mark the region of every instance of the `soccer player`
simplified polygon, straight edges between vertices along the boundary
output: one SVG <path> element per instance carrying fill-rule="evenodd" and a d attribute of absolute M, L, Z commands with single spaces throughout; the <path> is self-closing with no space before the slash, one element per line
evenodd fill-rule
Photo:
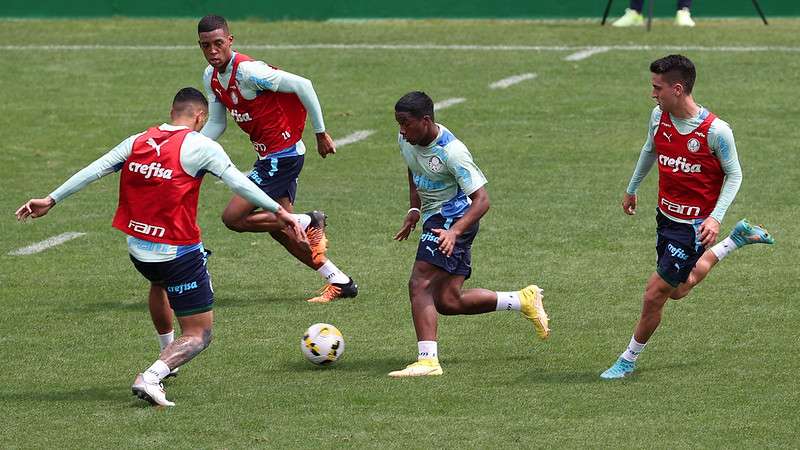
<path fill-rule="evenodd" d="M 259 189 L 235 167 L 220 145 L 199 133 L 207 118 L 208 106 L 205 96 L 195 88 L 184 88 L 177 93 L 172 104 L 170 124 L 163 124 L 127 138 L 107 153 L 74 175 L 45 198 L 31 199 L 16 211 L 17 220 L 42 217 L 55 205 L 96 180 L 115 171 L 121 171 L 118 207 L 112 225 L 126 234 L 130 258 L 137 270 L 150 281 L 151 298 L 166 297 L 179 322 L 182 335 L 166 346 L 152 365 L 136 376 L 132 388 L 132 393 L 154 405 L 175 406 L 167 399 L 161 380 L 205 349 L 211 342 L 213 317 L 213 293 L 206 265 L 209 253 L 204 248 L 196 219 L 199 191 L 204 173 L 208 172 L 218 177 L 239 195 L 256 205 L 274 213 L 276 223 L 289 233 L 302 236 L 304 232 L 293 216 Z"/>
<path fill-rule="evenodd" d="M 202 18 L 198 25 L 199 44 L 209 65 L 204 71 L 204 84 L 209 100 L 209 121 L 201 132 L 212 139 L 218 139 L 226 129 L 226 109 L 230 111 L 232 118 L 249 137 L 258 158 L 248 177 L 289 212 L 293 211 L 298 177 L 304 163 L 305 145 L 301 139 L 308 110 L 316 136 L 318 153 L 323 157 L 335 153 L 334 142 L 326 132 L 319 100 L 310 81 L 232 50 L 233 38 L 224 17 L 209 15 Z M 348 298 L 357 296 L 358 289 L 354 281 L 326 257 L 325 215 L 317 211 L 297 216 L 308 234 L 308 241 L 297 240 L 296 236 L 283 233 L 269 211 L 255 211 L 257 205 L 240 196 L 233 196 L 223 213 L 222 220 L 229 229 L 239 232 L 268 232 L 296 258 L 319 273 L 327 282 L 320 295 L 307 300 L 316 303 L 326 303 L 338 298 Z"/>
<path fill-rule="evenodd" d="M 401 228 L 393 239 L 400 241 L 407 239 L 419 220 L 423 218 L 423 227 L 409 284 L 412 317 L 418 341 L 418 360 L 403 369 L 388 373 L 392 377 L 404 377 L 441 375 L 443 371 L 438 360 L 437 337 L 438 315 L 479 314 L 494 311 L 516 310 L 532 321 L 537 335 L 542 339 L 549 337 L 548 317 L 544 310 L 542 290 L 533 284 L 517 292 L 496 292 L 484 289 L 462 289 L 463 282 L 471 275 L 471 245 L 478 231 L 480 218 L 489 210 L 489 199 L 485 185 L 487 180 L 474 162 L 468 148 L 447 129 L 434 121 L 433 101 L 423 92 L 415 91 L 405 95 L 395 104 L 395 117 L 399 127 L 398 141 L 401 153 L 408 167 L 410 206 Z"/>
<path fill-rule="evenodd" d="M 688 295 L 692 288 L 701 282 L 718 262 L 732 252 L 746 245 L 758 243 L 771 244 L 775 242 L 765 229 L 742 220 L 735 224 L 729 236 L 715 245 L 723 218 L 740 187 L 742 175 L 732 131 L 728 124 L 694 101 L 692 92 L 696 76 L 695 65 L 683 55 L 669 55 L 650 64 L 652 75 L 652 96 L 658 105 L 652 110 L 647 138 L 622 201 L 623 212 L 634 215 L 637 207 L 637 188 L 654 164 L 658 161 L 659 185 L 657 213 L 657 265 L 645 288 L 641 315 L 627 348 L 613 365 L 600 375 L 604 379 L 622 378 L 633 373 L 637 358 L 660 323 L 663 308 L 668 299 L 679 299 Z"/>

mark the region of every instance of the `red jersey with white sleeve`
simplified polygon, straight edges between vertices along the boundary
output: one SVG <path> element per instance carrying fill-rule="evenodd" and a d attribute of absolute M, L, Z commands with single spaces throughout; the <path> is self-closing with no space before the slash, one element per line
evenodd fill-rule
<path fill-rule="evenodd" d="M 232 62 L 230 80 L 227 87 L 222 85 L 218 77 L 218 70 L 214 68 L 211 80 L 211 88 L 217 97 L 231 113 L 234 120 L 244 132 L 248 134 L 255 150 L 262 159 L 270 154 L 278 152 L 294 145 L 301 139 L 305 124 L 307 112 L 297 95 L 293 93 L 274 92 L 267 90 L 259 92 L 254 99 L 248 100 L 242 95 L 236 82 L 236 73 L 240 62 L 253 60 L 248 56 L 240 53 L 236 53 Z"/>
<path fill-rule="evenodd" d="M 191 131 L 187 128 L 169 129 L 155 127 L 149 129 L 134 140 L 131 153 L 122 166 L 121 171 L 118 207 L 112 225 L 128 235 L 152 242 L 176 245 L 189 245 L 201 242 L 201 233 L 196 221 L 199 192 L 202 181 L 202 176 L 193 176 L 185 172 L 181 163 L 181 148 L 184 140 Z"/>
<path fill-rule="evenodd" d="M 691 132 L 684 135 L 679 133 L 667 112 L 663 112 L 653 141 L 657 156 L 659 171 L 659 198 L 658 207 L 665 213 L 676 218 L 689 220 L 704 219 L 709 216 L 715 207 L 721 191 L 725 175 L 718 157 L 713 154 L 708 143 L 708 135 L 709 129 L 716 116 L 711 113 Z"/>

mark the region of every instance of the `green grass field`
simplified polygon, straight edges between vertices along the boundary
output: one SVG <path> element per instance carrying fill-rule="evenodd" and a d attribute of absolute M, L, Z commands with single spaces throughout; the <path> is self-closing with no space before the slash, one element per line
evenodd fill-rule
<path fill-rule="evenodd" d="M 334 139 L 362 129 L 377 132 L 324 161 L 316 155 L 312 138 L 298 193 L 298 211 L 321 208 L 329 214 L 330 257 L 359 281 L 359 298 L 326 305 L 306 304 L 323 280 L 291 258 L 267 236 L 229 232 L 218 218 L 231 193 L 211 176 L 204 184 L 199 215 L 216 292 L 215 342 L 166 386 L 175 408 L 159 411 L 130 396 L 132 377 L 156 359 L 158 347 L 146 306 L 147 283 L 131 266 L 122 234 L 109 226 L 116 206 L 117 175 L 107 177 L 59 205 L 46 217 L 24 225 L 14 222 L 13 211 L 31 196 L 42 196 L 127 136 L 167 120 L 172 95 L 184 85 L 200 86 L 205 61 L 197 47 L 194 20 L 118 20 L 86 21 L 0 21 L 0 117 L 1 167 L 0 274 L 0 448 L 176 447 L 181 448 L 371 448 L 678 447 L 798 448 L 800 394 L 798 347 L 797 188 L 800 171 L 797 88 L 800 83 L 799 20 L 699 21 L 696 30 L 675 29 L 668 21 L 656 21 L 654 31 L 612 29 L 585 22 L 419 21 L 347 22 L 233 22 L 232 30 L 242 51 L 313 80 Z M 779 244 L 746 248 L 725 260 L 687 300 L 669 303 L 663 323 L 639 361 L 636 376 L 621 382 L 603 382 L 597 377 L 625 348 L 637 319 L 645 280 L 654 269 L 656 173 L 652 172 L 641 187 L 639 215 L 626 217 L 618 206 L 644 140 L 650 109 L 649 62 L 676 50 L 692 58 L 699 69 L 695 98 L 733 125 L 745 182 L 722 227 L 725 234 L 741 216 L 767 225 Z M 464 141 L 487 176 L 492 206 L 474 246 L 474 274 L 467 286 L 512 291 L 535 281 L 544 287 L 554 335 L 539 343 L 527 321 L 512 313 L 441 318 L 439 346 L 445 375 L 431 379 L 390 380 L 385 374 L 414 360 L 416 348 L 406 287 L 416 243 L 391 241 L 408 208 L 405 166 L 397 150 L 393 104 L 403 93 L 425 89 L 436 101 L 457 97 L 467 101 L 438 112 L 437 119 Z M 301 333 L 313 322 L 332 322 L 344 332 L 348 351 L 336 367 L 320 371 L 303 360 L 299 348 Z M 249 168 L 254 158 L 244 134 L 232 122 L 220 141 L 241 170 Z M 71 230 L 87 235 L 31 256 L 9 256 L 13 250 Z M 264 48 L 289 44 L 403 44 L 421 48 Z M 538 76 L 505 89 L 489 90 L 491 82 L 527 72 Z M 583 46 L 615 46 L 581 61 L 563 60 Z M 431 48 L 429 44 L 521 46 L 514 50 Z"/>

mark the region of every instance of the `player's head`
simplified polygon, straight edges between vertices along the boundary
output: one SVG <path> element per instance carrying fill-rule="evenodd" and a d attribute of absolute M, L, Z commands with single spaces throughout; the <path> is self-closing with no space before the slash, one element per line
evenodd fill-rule
<path fill-rule="evenodd" d="M 400 98 L 395 105 L 395 118 L 400 127 L 400 133 L 406 141 L 413 145 L 425 145 L 431 142 L 436 137 L 438 130 L 435 123 L 433 101 L 428 95 L 421 91 L 412 91 Z"/>
<path fill-rule="evenodd" d="M 652 62 L 650 66 L 650 70 L 652 74 L 653 89 L 652 96 L 663 109 L 669 111 L 683 97 L 691 96 L 696 76 L 696 72 L 694 64 L 686 57 L 682 55 L 670 55 Z"/>
<path fill-rule="evenodd" d="M 208 63 L 212 66 L 218 69 L 224 68 L 230 60 L 232 56 L 232 45 L 234 38 L 230 33 L 227 22 L 224 17 L 216 15 L 207 15 L 201 19 L 198 25 L 198 42 Z"/>
<path fill-rule="evenodd" d="M 195 131 L 199 131 L 204 125 L 208 116 L 208 103 L 204 94 L 192 87 L 186 87 L 178 91 L 173 100 L 171 111 L 171 117 L 173 124 L 179 124 L 188 126 Z"/>

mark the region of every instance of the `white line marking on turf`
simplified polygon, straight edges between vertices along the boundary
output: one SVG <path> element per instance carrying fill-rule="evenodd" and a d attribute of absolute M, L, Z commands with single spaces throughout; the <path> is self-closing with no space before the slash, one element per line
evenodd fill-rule
<path fill-rule="evenodd" d="M 533 73 L 526 73 L 518 75 L 499 80 L 489 84 L 489 89 L 504 89 L 508 87 L 526 80 L 533 79 L 537 78 L 537 74 Z"/>
<path fill-rule="evenodd" d="M 59 245 L 76 238 L 84 235 L 87 233 L 77 232 L 67 232 L 56 236 L 51 237 L 45 240 L 19 249 L 8 253 L 8 255 L 19 256 L 28 255 L 38 253 L 52 247 Z"/>
<path fill-rule="evenodd" d="M 361 141 L 367 138 L 376 132 L 376 130 L 358 130 L 344 137 L 334 140 L 334 143 L 337 148 Z"/>
<path fill-rule="evenodd" d="M 436 103 L 434 103 L 434 110 L 436 111 L 441 110 L 464 102 L 467 100 L 464 98 L 449 98 Z"/>
<path fill-rule="evenodd" d="M 659 46 L 637 45 L 620 45 L 599 47 L 573 46 L 491 45 L 448 45 L 426 44 L 419 45 L 381 44 L 320 44 L 288 45 L 284 44 L 270 45 L 251 44 L 237 46 L 242 49 L 261 50 L 309 50 L 322 49 L 345 50 L 434 50 L 527 51 L 546 52 L 553 51 L 557 52 L 568 51 L 576 52 L 599 48 L 620 51 L 672 51 L 676 52 L 687 51 L 746 52 L 800 52 L 800 47 L 784 46 Z M 126 50 L 141 51 L 164 50 L 197 50 L 197 45 L 33 45 L 1 45 L 0 50 L 13 51 L 51 50 L 59 51 L 66 50 L 82 51 L 87 50 Z"/>
<path fill-rule="evenodd" d="M 577 61 L 585 59 L 591 56 L 596 54 L 608 52 L 611 49 L 607 47 L 593 47 L 573 53 L 569 55 L 564 58 L 565 61 Z"/>

